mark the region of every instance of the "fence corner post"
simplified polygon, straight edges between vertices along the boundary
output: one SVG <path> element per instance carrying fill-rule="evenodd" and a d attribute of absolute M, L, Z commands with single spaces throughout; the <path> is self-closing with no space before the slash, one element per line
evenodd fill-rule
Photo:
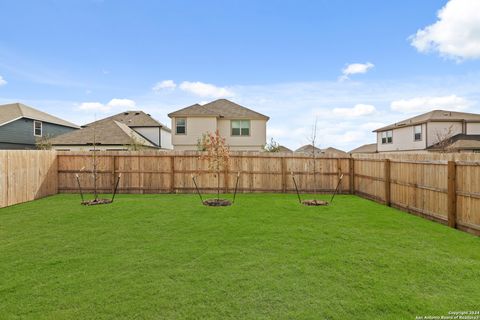
<path fill-rule="evenodd" d="M 390 160 L 385 158 L 384 163 L 384 167 L 385 171 L 384 171 L 385 191 L 385 205 L 390 206 L 391 206 L 391 167 Z"/>
<path fill-rule="evenodd" d="M 448 161 L 448 226 L 456 229 L 456 213 L 457 215 L 456 208 L 456 161 Z"/>

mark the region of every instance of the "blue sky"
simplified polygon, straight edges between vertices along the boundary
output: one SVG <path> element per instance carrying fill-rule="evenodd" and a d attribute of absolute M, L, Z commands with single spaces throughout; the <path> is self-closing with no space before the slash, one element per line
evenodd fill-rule
<path fill-rule="evenodd" d="M 0 35 L 0 103 L 19 101 L 80 124 L 128 109 L 143 109 L 161 121 L 169 124 L 167 113 L 191 104 L 225 97 L 270 116 L 268 136 L 294 149 L 307 142 L 315 116 L 319 122 L 320 147 L 333 146 L 346 150 L 375 140 L 372 129 L 435 108 L 480 112 L 480 13 L 479 0 L 412 0 L 392 1 L 370 0 L 302 1 L 79 1 L 18 1 L 0 1 L 2 24 Z"/>

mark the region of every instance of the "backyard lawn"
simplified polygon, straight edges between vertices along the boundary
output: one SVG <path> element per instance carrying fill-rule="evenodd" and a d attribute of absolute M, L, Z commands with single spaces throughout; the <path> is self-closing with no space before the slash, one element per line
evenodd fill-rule
<path fill-rule="evenodd" d="M 298 204 L 295 195 L 250 194 L 239 196 L 233 207 L 203 207 L 195 195 L 120 195 L 112 205 L 80 207 L 78 195 L 58 195 L 0 210 L 0 319 L 224 319 L 229 318 L 264 319 L 413 319 L 417 316 L 447 315 L 449 311 L 480 310 L 480 238 L 353 196 L 337 196 L 333 205 L 326 207 L 305 207 Z"/>

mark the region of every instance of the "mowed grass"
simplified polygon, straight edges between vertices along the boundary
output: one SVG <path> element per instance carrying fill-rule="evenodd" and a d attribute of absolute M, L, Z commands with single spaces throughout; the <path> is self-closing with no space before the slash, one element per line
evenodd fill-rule
<path fill-rule="evenodd" d="M 480 309 L 480 238 L 353 196 L 338 196 L 332 206 L 324 207 L 305 207 L 298 204 L 295 195 L 240 194 L 234 206 L 225 208 L 203 207 L 195 195 L 120 195 L 112 205 L 81 207 L 78 195 L 60 195 L 0 210 L 0 318 L 5 319 L 278 319 L 412 319 L 416 316 L 444 315 L 451 311 Z"/>

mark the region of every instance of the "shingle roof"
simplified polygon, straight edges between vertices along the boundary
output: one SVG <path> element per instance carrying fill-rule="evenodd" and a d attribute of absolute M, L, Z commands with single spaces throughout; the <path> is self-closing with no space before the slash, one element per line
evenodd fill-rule
<path fill-rule="evenodd" d="M 474 135 L 458 134 L 456 135 L 446 139 L 448 140 L 446 142 L 442 147 L 442 142 L 437 143 L 427 148 L 429 150 L 433 151 L 445 149 L 450 150 L 467 150 L 480 149 L 480 135 Z"/>
<path fill-rule="evenodd" d="M 401 127 L 410 126 L 427 122 L 432 121 L 460 121 L 464 120 L 468 122 L 469 121 L 480 121 L 480 114 L 467 113 L 443 110 L 434 110 L 393 124 L 374 130 L 373 132 L 383 131 L 397 128 Z"/>
<path fill-rule="evenodd" d="M 323 154 L 327 154 L 342 155 L 346 155 L 348 154 L 344 151 L 336 148 L 331 147 L 327 147 L 329 148 L 321 149 Z"/>
<path fill-rule="evenodd" d="M 90 125 L 87 127 L 57 136 L 50 140 L 53 145 L 93 145 L 95 139 L 96 145 L 127 145 L 132 144 L 133 140 L 138 144 L 148 147 L 156 148 L 155 145 L 127 126 L 127 125 L 111 119 L 107 121 L 99 121 L 94 125 Z"/>
<path fill-rule="evenodd" d="M 375 143 L 371 143 L 373 144 L 365 144 L 361 146 L 350 151 L 349 153 L 354 153 L 352 154 L 361 153 L 376 153 L 377 151 L 377 144 Z"/>
<path fill-rule="evenodd" d="M 278 152 L 292 152 L 294 151 L 284 146 L 280 145 L 278 148 Z"/>
<path fill-rule="evenodd" d="M 14 103 L 10 104 L 0 105 L 0 126 L 5 124 L 11 121 L 21 118 L 26 118 L 41 121 L 74 128 L 78 128 L 80 127 L 72 123 L 56 117 L 46 113 L 25 105 L 21 103 Z"/>
<path fill-rule="evenodd" d="M 295 150 L 295 152 L 302 153 L 307 153 L 312 154 L 313 152 L 313 150 L 315 150 L 315 153 L 319 153 L 319 155 L 322 151 L 322 150 L 316 147 L 313 149 L 313 146 L 311 144 L 307 144 Z"/>
<path fill-rule="evenodd" d="M 171 131 L 168 127 L 153 118 L 148 114 L 142 111 L 127 111 L 102 119 L 96 121 L 85 125 L 82 127 L 87 127 L 92 125 L 96 123 L 107 122 L 113 120 L 124 124 L 130 127 L 156 127 L 160 126 L 169 132 Z"/>
<path fill-rule="evenodd" d="M 341 150 L 331 147 L 327 147 L 329 148 L 322 149 L 315 147 L 315 153 L 317 154 L 340 155 L 347 155 L 347 153 Z M 308 144 L 301 147 L 294 151 L 297 153 L 313 154 L 313 148 L 311 144 Z"/>
<path fill-rule="evenodd" d="M 225 99 L 219 99 L 212 102 L 208 103 L 204 105 L 195 104 L 168 114 L 170 118 L 174 117 L 189 116 L 208 116 L 221 117 L 229 119 L 256 119 L 269 120 L 269 117 L 235 103 L 229 100 Z"/>

